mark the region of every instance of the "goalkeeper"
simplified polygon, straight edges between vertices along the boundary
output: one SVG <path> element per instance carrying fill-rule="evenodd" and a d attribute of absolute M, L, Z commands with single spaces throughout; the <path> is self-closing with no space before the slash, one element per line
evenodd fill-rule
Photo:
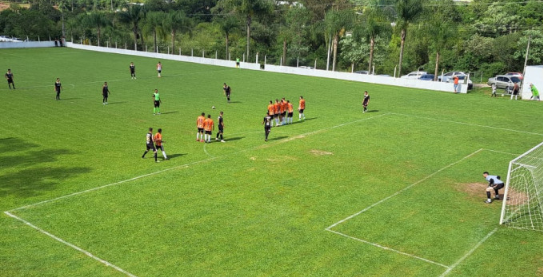
<path fill-rule="evenodd" d="M 499 189 L 500 189 L 504 187 L 504 183 L 500 180 L 500 176 L 493 175 L 489 175 L 489 173 L 484 171 L 483 176 L 489 183 L 489 185 L 487 189 L 486 188 L 487 200 L 486 199 L 485 203 L 489 204 L 492 202 L 491 195 L 491 191 L 494 190 L 495 194 L 495 199 L 499 201 Z"/>

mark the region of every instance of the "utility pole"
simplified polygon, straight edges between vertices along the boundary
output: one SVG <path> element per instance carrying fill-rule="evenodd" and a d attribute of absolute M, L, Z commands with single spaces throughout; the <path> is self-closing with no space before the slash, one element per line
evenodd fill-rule
<path fill-rule="evenodd" d="M 526 71 L 527 64 L 529 52 L 530 45 L 531 39 L 531 34 L 528 39 L 526 54 L 525 59 L 524 67 L 523 72 L 523 76 L 525 75 Z"/>

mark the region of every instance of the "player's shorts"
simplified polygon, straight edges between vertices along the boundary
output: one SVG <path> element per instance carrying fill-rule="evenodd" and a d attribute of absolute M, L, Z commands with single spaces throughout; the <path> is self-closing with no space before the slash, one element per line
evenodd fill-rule
<path fill-rule="evenodd" d="M 230 97 L 230 93 L 228 91 L 226 94 L 227 97 Z"/>
<path fill-rule="evenodd" d="M 273 116 L 274 118 L 278 118 L 279 116 L 279 114 L 274 114 Z"/>
<path fill-rule="evenodd" d="M 204 129 L 202 128 L 196 128 L 198 129 L 198 133 L 203 133 L 204 131 Z"/>
<path fill-rule="evenodd" d="M 156 149 L 154 145 L 152 144 L 146 144 L 146 147 L 147 151 L 153 149 L 151 150 L 156 151 Z"/>
<path fill-rule="evenodd" d="M 266 133 L 269 132 L 270 132 L 271 128 L 271 126 L 265 126 L 264 129 Z"/>
<path fill-rule="evenodd" d="M 368 102 L 363 102 L 363 106 L 365 107 L 368 106 Z"/>
<path fill-rule="evenodd" d="M 288 115 L 289 118 L 293 117 L 293 112 L 289 112 Z"/>
<path fill-rule="evenodd" d="M 8 84 L 11 83 L 13 83 L 13 79 L 9 79 L 7 80 Z"/>
<path fill-rule="evenodd" d="M 223 133 L 224 128 L 223 130 L 223 128 L 218 128 L 218 131 L 219 133 Z"/>
<path fill-rule="evenodd" d="M 284 117 L 285 117 L 287 113 L 285 112 L 284 112 L 280 115 Z"/>
<path fill-rule="evenodd" d="M 159 107 L 160 105 L 160 101 L 154 101 L 154 107 Z"/>
<path fill-rule="evenodd" d="M 491 188 L 498 190 L 503 188 L 504 187 L 504 183 L 500 183 L 502 184 L 498 184 Z"/>
<path fill-rule="evenodd" d="M 518 95 L 519 91 L 520 90 L 513 90 L 513 95 Z"/>
<path fill-rule="evenodd" d="M 212 135 L 212 131 L 205 131 L 205 134 Z"/>
<path fill-rule="evenodd" d="M 239 67 L 240 63 L 241 62 L 236 62 L 236 66 L 237 64 Z"/>
<path fill-rule="evenodd" d="M 157 70 L 159 74 L 160 72 L 161 74 L 161 70 Z"/>
<path fill-rule="evenodd" d="M 155 145 L 155 147 L 158 151 L 159 148 L 161 151 L 164 151 L 164 149 L 162 145 L 158 146 L 160 145 Z"/>
<path fill-rule="evenodd" d="M 304 111 L 304 109 L 299 109 L 299 113 L 303 113 Z"/>

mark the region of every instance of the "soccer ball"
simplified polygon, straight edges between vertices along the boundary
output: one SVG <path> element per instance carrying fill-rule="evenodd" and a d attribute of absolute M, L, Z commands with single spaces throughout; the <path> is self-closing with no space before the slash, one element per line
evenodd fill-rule
<path fill-rule="evenodd" d="M 212 106 L 212 109 L 215 109 L 215 106 Z"/>

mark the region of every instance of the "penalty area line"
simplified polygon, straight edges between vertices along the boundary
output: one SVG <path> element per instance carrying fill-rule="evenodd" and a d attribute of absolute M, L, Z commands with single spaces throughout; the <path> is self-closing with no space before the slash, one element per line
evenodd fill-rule
<path fill-rule="evenodd" d="M 468 155 L 457 161 L 445 166 L 431 174 L 416 182 L 388 196 L 358 212 L 343 219 L 337 222 L 326 228 L 329 232 L 330 230 L 338 225 L 343 223 L 369 210 L 374 207 L 381 204 L 394 197 L 400 194 L 416 185 L 421 183 L 431 178 L 437 174 L 475 155 L 485 150 L 486 149 L 480 149 Z"/>
<path fill-rule="evenodd" d="M 442 277 L 447 276 L 453 270 L 461 263 L 467 258 L 489 238 L 499 229 L 497 228 L 496 228 L 493 230 L 488 234 L 471 249 L 463 256 L 457 261 L 452 265 L 442 274 L 439 276 Z"/>
<path fill-rule="evenodd" d="M 10 217 L 11 217 L 42 233 L 57 241 L 74 249 L 99 262 L 120 272 L 128 276 L 133 277 L 137 277 L 137 276 L 111 263 L 105 260 L 100 258 L 93 254 L 79 247 L 60 238 L 40 228 L 26 220 L 14 215 L 7 211 L 3 212 Z"/>
<path fill-rule="evenodd" d="M 413 258 L 432 264 L 436 265 L 449 269 L 449 266 L 424 258 L 411 254 L 407 253 L 397 250 L 375 243 L 371 242 L 358 238 L 347 235 L 340 232 L 335 231 L 328 229 L 325 230 L 341 236 L 361 242 L 389 251 L 393 252 Z"/>

